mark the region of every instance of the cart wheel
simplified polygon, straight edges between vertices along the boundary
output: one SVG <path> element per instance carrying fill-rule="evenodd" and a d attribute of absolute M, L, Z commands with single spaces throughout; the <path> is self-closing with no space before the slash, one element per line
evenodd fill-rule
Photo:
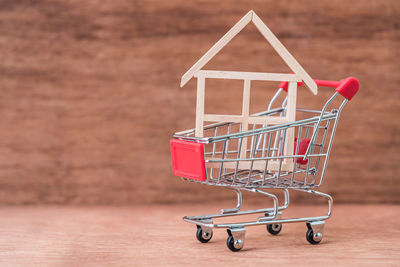
<path fill-rule="evenodd" d="M 227 239 L 227 246 L 231 251 L 236 252 L 241 250 L 241 246 L 240 248 L 237 248 L 234 246 L 235 242 L 234 237 L 231 235 L 229 235 Z"/>
<path fill-rule="evenodd" d="M 282 228 L 282 224 L 267 224 L 266 227 L 269 233 L 273 235 L 276 235 L 280 233 Z"/>
<path fill-rule="evenodd" d="M 315 245 L 320 243 L 321 241 L 322 240 L 318 240 L 318 241 L 314 239 L 314 233 L 312 229 L 308 229 L 306 233 L 306 238 L 309 243 Z"/>
<path fill-rule="evenodd" d="M 196 236 L 198 240 L 202 243 L 206 243 L 210 241 L 213 235 L 213 233 L 212 231 L 208 232 L 203 232 L 202 228 L 199 226 L 197 226 Z"/>

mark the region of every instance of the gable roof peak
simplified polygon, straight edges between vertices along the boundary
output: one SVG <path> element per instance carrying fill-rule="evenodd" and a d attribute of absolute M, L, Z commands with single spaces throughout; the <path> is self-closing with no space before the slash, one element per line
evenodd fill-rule
<path fill-rule="evenodd" d="M 304 83 L 315 96 L 317 93 L 317 85 L 308 74 L 278 39 L 262 21 L 253 10 L 251 10 L 244 16 L 216 43 L 182 76 L 180 86 L 183 87 L 194 75 L 198 71 L 205 65 L 227 44 L 240 32 L 242 31 L 245 26 L 251 22 L 253 23 L 261 34 L 270 44 L 294 73 L 300 76 Z"/>

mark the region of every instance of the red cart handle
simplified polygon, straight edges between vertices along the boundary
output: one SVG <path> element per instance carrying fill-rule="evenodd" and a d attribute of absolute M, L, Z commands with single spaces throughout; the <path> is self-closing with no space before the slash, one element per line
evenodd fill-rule
<path fill-rule="evenodd" d="M 357 92 L 359 89 L 359 82 L 356 78 L 352 77 L 348 77 L 348 78 L 342 80 L 338 82 L 338 81 L 316 80 L 314 80 L 315 82 L 318 86 L 322 86 L 336 88 L 336 91 L 349 100 L 351 100 Z M 287 92 L 288 84 L 288 82 L 281 82 L 279 86 L 279 88 L 281 88 Z M 302 82 L 298 82 L 298 86 L 302 86 L 303 84 Z"/>

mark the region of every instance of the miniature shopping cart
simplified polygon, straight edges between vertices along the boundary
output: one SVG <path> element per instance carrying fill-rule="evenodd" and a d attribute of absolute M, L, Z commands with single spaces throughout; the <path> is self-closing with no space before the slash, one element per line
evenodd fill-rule
<path fill-rule="evenodd" d="M 184 74 L 181 81 L 181 87 L 195 76 L 197 80 L 196 128 L 176 133 L 170 142 L 173 172 L 187 181 L 228 188 L 236 192 L 238 202 L 235 209 L 222 209 L 220 213 L 200 216 L 187 216 L 182 219 L 197 226 L 196 236 L 200 242 L 205 243 L 212 239 L 213 228 L 226 228 L 228 233 L 227 247 L 234 252 L 243 248 L 246 226 L 265 225 L 269 233 L 276 235 L 281 231 L 283 223 L 306 222 L 307 228 L 306 238 L 312 244 L 318 244 L 322 239 L 324 227 L 324 220 L 330 218 L 333 200 L 331 196 L 314 190 L 322 184 L 327 166 L 340 113 L 345 105 L 358 92 L 359 84 L 357 79 L 350 77 L 337 82 L 312 79 L 269 29 L 253 11 L 249 12 Z M 259 31 L 292 70 L 292 74 L 207 70 L 202 69 L 220 50 L 251 21 Z M 206 79 L 228 79 L 243 80 L 243 99 L 241 115 L 229 115 L 205 114 L 204 109 L 205 89 Z M 290 199 L 288 194 L 291 189 L 324 198 L 328 201 L 328 213 L 324 216 L 296 218 L 283 218 L 282 213 L 289 205 Z M 249 114 L 251 81 L 281 81 L 279 89 L 271 100 L 266 111 Z M 303 84 L 315 95 L 318 90 L 318 85 L 336 88 L 336 92 L 332 96 L 320 110 L 297 108 L 296 102 L 297 88 Z M 273 200 L 273 207 L 253 210 L 241 210 L 243 190 L 261 194 Z M 261 213 L 257 220 L 244 222 L 224 223 L 214 223 L 214 218 Z M 264 191 L 268 189 L 281 189 L 284 193 L 284 204 L 280 206 L 277 195 Z M 337 107 L 332 108 L 339 93 L 345 98 Z M 276 104 L 285 90 L 285 96 L 279 105 Z M 304 119 L 296 119 L 298 113 L 303 113 Z M 212 123 L 206 126 L 204 122 Z"/>
<path fill-rule="evenodd" d="M 322 239 L 324 227 L 324 220 L 330 218 L 333 200 L 331 196 L 314 190 L 321 185 L 325 173 L 334 136 L 340 114 L 347 101 L 351 99 L 358 90 L 358 81 L 354 78 L 348 78 L 340 82 L 316 81 L 317 85 L 337 87 L 335 92 L 320 111 L 298 108 L 296 111 L 311 114 L 309 118 L 288 123 L 257 128 L 246 131 L 240 131 L 241 123 L 217 123 L 209 125 L 204 128 L 208 137 L 199 138 L 194 136 L 194 129 L 175 134 L 171 141 L 171 148 L 174 173 L 185 180 L 209 185 L 225 187 L 234 190 L 237 194 L 238 203 L 235 209 L 224 209 L 217 214 L 184 217 L 185 221 L 196 224 L 197 228 L 196 236 L 200 242 L 205 243 L 212 239 L 212 228 L 227 228 L 228 232 L 227 247 L 233 251 L 238 251 L 244 246 L 245 226 L 265 225 L 269 233 L 276 235 L 282 230 L 282 223 L 306 222 L 307 228 L 306 238 L 312 244 L 318 244 Z M 328 202 L 328 213 L 324 216 L 282 219 L 282 211 L 289 206 L 289 190 L 295 190 L 325 198 Z M 242 200 L 241 189 L 261 194 L 272 199 L 274 204 L 272 208 L 241 211 Z M 264 214 L 258 220 L 248 222 L 215 224 L 212 219 L 254 213 Z M 295 130 L 295 148 L 292 156 L 284 156 L 285 137 L 290 129 Z M 285 116 L 286 108 L 285 100 L 281 107 L 269 109 L 256 115 L 261 117 L 278 115 Z M 278 197 L 261 189 L 283 189 L 285 198 L 283 206 L 278 206 Z M 327 110 L 329 105 L 338 95 L 342 94 L 345 98 L 340 106 L 336 109 Z M 285 160 L 295 162 L 291 170 L 283 171 L 281 167 Z M 243 156 L 241 147 L 246 139 L 250 142 L 250 147 Z M 269 108 L 278 96 L 286 88 L 280 88 L 271 101 Z M 271 163 L 278 166 L 276 171 L 270 171 L 268 167 Z"/>

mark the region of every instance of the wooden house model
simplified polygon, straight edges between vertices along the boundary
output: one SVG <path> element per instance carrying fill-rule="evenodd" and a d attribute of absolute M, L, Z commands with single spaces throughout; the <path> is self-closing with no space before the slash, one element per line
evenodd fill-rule
<path fill-rule="evenodd" d="M 203 137 L 203 132 L 204 122 L 238 122 L 242 124 L 241 131 L 248 131 L 248 124 L 275 125 L 295 121 L 296 109 L 296 101 L 298 82 L 302 82 L 315 96 L 317 93 L 317 85 L 314 81 L 271 31 L 252 10 L 250 11 L 242 18 L 215 44 L 181 77 L 181 88 L 194 77 L 197 78 L 197 95 L 196 112 L 195 137 Z M 293 72 L 288 74 L 280 73 L 248 72 L 236 71 L 224 71 L 206 70 L 201 69 L 251 21 L 261 34 L 269 43 Z M 243 88 L 242 111 L 242 115 L 228 115 L 204 114 L 205 90 L 205 79 L 234 79 L 243 80 Z M 287 106 L 286 117 L 264 116 L 253 116 L 249 114 L 250 104 L 250 90 L 252 81 L 267 81 L 288 82 Z M 293 129 L 289 129 L 286 133 L 285 155 L 292 155 L 294 146 L 294 133 Z M 283 166 L 281 166 L 283 170 L 288 170 L 293 166 L 293 162 L 285 161 Z M 246 154 L 247 144 L 243 144 L 243 158 Z M 272 164 L 270 169 L 277 169 Z M 260 170 L 264 167 L 260 165 Z M 257 169 L 256 164 L 253 168 Z"/>

